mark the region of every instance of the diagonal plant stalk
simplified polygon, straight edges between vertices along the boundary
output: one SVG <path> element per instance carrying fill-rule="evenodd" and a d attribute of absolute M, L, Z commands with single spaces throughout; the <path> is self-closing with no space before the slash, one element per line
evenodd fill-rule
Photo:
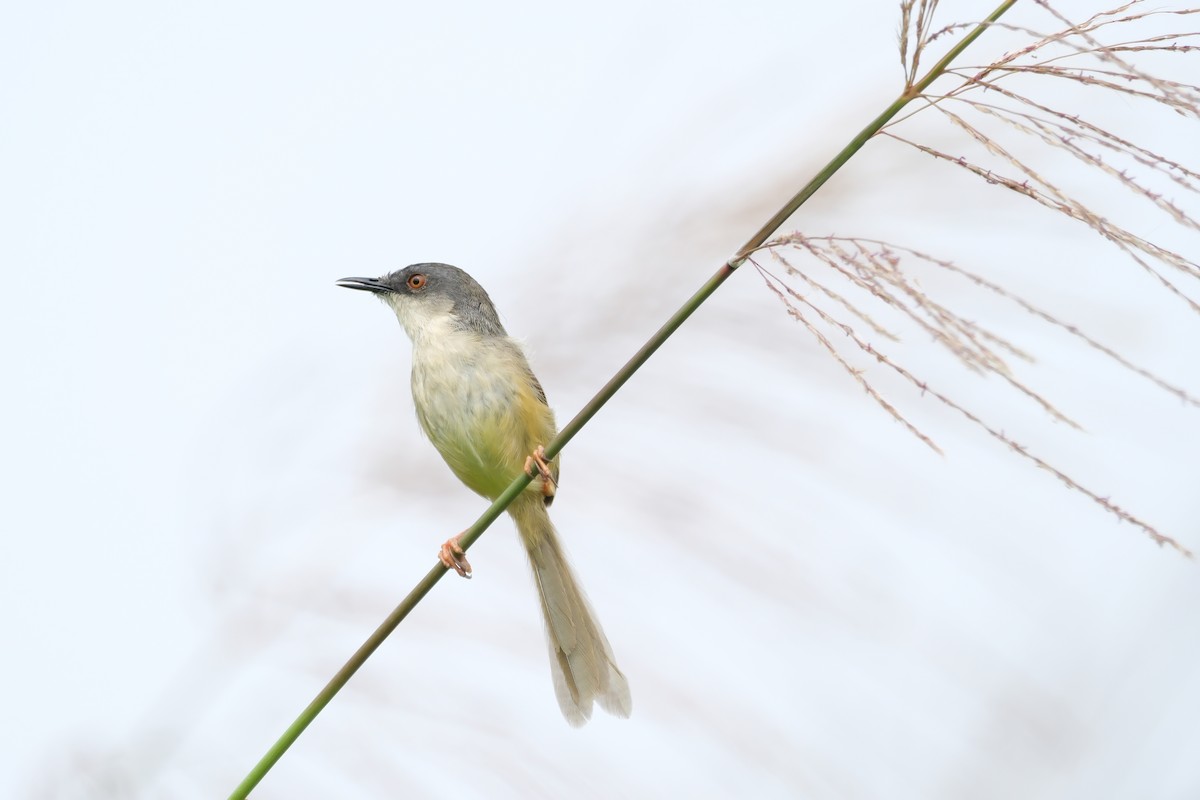
<path fill-rule="evenodd" d="M 993 23 L 1014 5 L 1017 0 L 1005 0 L 983 21 L 978 24 L 918 81 L 909 83 L 899 97 L 864 128 L 738 250 L 736 255 L 720 267 L 664 324 L 545 447 L 545 455 L 548 460 L 556 456 L 650 357 L 692 314 L 706 300 L 822 186 L 905 106 L 916 98 L 947 70 L 951 63 Z M 284 732 L 230 795 L 230 800 L 243 800 L 362 665 L 449 570 L 439 561 L 369 637 Z M 522 472 L 460 538 L 462 549 L 467 550 L 528 485 L 533 478 Z"/>

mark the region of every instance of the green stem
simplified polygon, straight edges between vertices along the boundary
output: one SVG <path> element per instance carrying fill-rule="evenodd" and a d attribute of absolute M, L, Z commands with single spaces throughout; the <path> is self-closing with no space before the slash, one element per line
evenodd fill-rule
<path fill-rule="evenodd" d="M 554 458 L 649 358 L 742 263 L 786 222 L 788 218 L 905 106 L 923 92 L 968 45 L 1017 1 L 1006 0 L 983 22 L 953 48 L 919 81 L 910 87 L 882 113 L 870 123 L 739 249 L 734 257 L 720 267 L 664 324 L 545 447 L 546 458 Z M 367 659 L 443 576 L 448 569 L 439 562 L 380 625 L 278 739 L 230 796 L 230 800 L 243 800 Z M 530 483 L 531 476 L 521 473 L 459 539 L 465 551 Z"/>
<path fill-rule="evenodd" d="M 866 126 L 795 195 L 769 220 L 757 231 L 730 262 L 739 267 L 748 255 L 761 246 L 835 173 L 902 109 L 910 102 L 920 96 L 922 92 L 940 76 L 950 64 L 994 22 L 1014 4 L 1017 0 L 1006 0 L 978 25 L 929 70 L 923 78 L 908 88 L 886 109 Z"/>

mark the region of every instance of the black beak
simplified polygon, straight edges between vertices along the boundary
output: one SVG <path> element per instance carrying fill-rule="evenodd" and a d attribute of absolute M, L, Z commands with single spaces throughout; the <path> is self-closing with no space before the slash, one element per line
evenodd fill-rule
<path fill-rule="evenodd" d="M 337 280 L 336 285 L 346 288 L 368 291 L 378 294 L 389 293 L 393 291 L 390 287 L 383 283 L 381 279 L 375 278 L 353 277 L 350 277 Z"/>

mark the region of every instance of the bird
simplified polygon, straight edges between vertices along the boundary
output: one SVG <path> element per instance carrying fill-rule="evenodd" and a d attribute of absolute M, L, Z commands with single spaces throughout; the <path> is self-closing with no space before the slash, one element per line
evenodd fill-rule
<path fill-rule="evenodd" d="M 336 281 L 338 286 L 373 293 L 393 310 L 412 343 L 411 391 L 420 428 L 461 482 L 481 496 L 494 501 L 523 470 L 535 479 L 507 508 L 527 552 L 544 618 L 555 694 L 564 718 L 575 728 L 589 721 L 594 704 L 616 717 L 629 717 L 632 703 L 627 679 L 616 663 L 609 643 L 575 576 L 547 510 L 557 494 L 560 458 L 545 459 L 544 446 L 558 433 L 554 415 L 519 343 L 508 335 L 488 294 L 466 271 L 445 263 L 416 263 L 378 278 L 347 277 Z M 449 569 L 468 579 L 473 572 L 456 535 L 440 547 L 439 559 Z"/>

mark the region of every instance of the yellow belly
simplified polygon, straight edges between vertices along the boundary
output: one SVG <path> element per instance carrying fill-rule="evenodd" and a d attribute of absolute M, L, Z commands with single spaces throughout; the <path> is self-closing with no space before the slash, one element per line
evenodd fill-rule
<path fill-rule="evenodd" d="M 497 497 L 522 470 L 526 459 L 538 445 L 547 444 L 557 432 L 552 411 L 540 399 L 530 381 L 525 358 L 510 339 L 487 341 L 465 334 L 458 337 L 440 337 L 438 341 L 414 348 L 412 384 L 414 402 L 421 427 L 457 477 L 472 490 L 490 499 Z"/>

